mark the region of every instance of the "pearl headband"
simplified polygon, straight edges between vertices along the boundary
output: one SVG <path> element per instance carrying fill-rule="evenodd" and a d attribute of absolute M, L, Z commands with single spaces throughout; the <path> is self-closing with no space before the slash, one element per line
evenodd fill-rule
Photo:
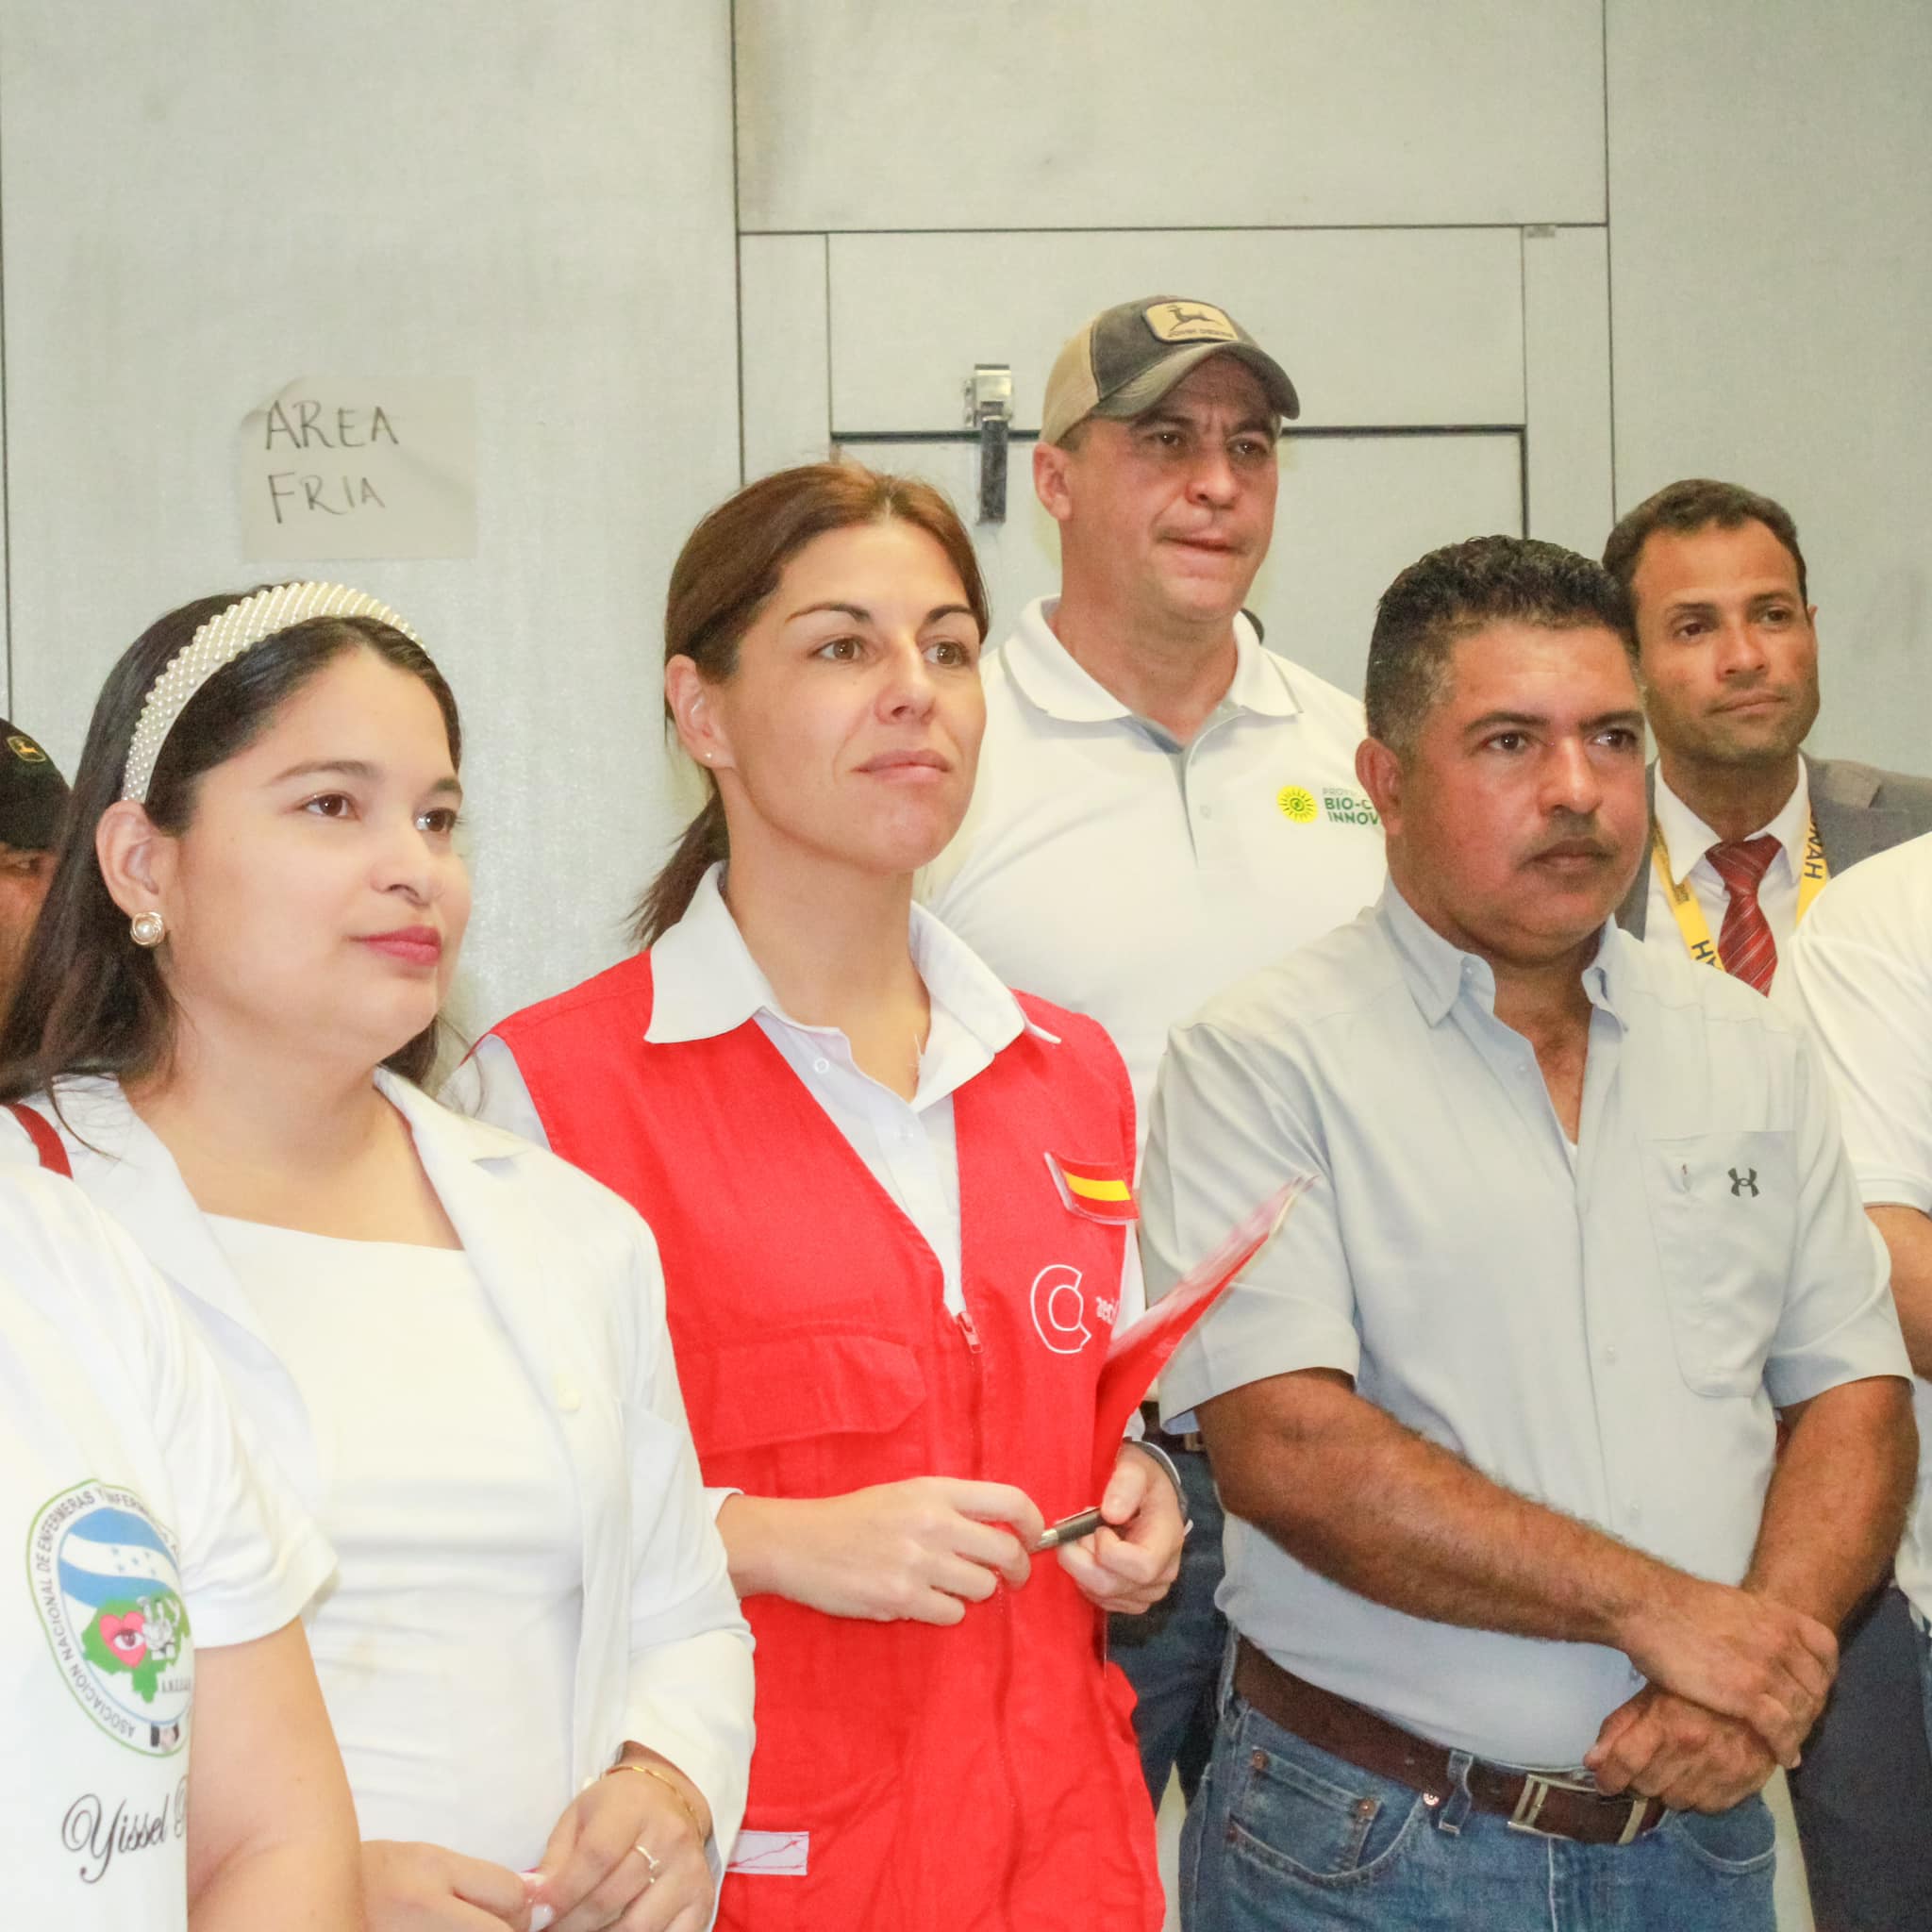
<path fill-rule="evenodd" d="M 368 594 L 345 587 L 305 581 L 276 586 L 246 596 L 200 625 L 188 644 L 168 662 L 148 691 L 129 745 L 122 798 L 145 805 L 158 754 L 182 711 L 209 678 L 258 643 L 308 619 L 325 616 L 373 618 L 420 643 L 417 634 L 391 609 Z"/>

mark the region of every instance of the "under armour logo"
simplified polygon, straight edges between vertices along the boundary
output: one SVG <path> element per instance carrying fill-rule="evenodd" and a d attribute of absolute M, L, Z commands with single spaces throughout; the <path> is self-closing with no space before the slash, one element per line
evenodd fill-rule
<path fill-rule="evenodd" d="M 1741 1177 L 1735 1167 L 1728 1170 L 1731 1186 L 1731 1191 L 1734 1197 L 1740 1197 L 1747 1189 L 1752 1197 L 1757 1198 L 1759 1193 L 1756 1168 L 1749 1169 Z"/>

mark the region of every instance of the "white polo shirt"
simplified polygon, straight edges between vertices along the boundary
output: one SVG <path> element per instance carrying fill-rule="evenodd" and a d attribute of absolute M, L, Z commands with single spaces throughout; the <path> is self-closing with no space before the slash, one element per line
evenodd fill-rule
<path fill-rule="evenodd" d="M 1748 988 L 1607 928 L 1582 983 L 1591 1008 L 1579 1136 L 1569 1142 L 1527 1041 L 1495 1016 L 1492 969 L 1430 929 L 1391 884 L 1374 910 L 1243 983 L 1174 1033 L 1157 1095 L 1142 1185 L 1142 1255 L 1157 1295 L 1271 1190 L 1296 1171 L 1318 1177 L 1279 1233 L 1172 1359 L 1162 1384 L 1170 1424 L 1207 1397 L 1281 1374 L 1324 1367 L 1352 1375 L 1361 1396 L 1495 1480 L 1701 1576 L 1736 1583 L 1750 1564 L 1775 1452 L 1775 1410 L 1855 1378 L 1909 1374 L 1879 1246 L 1860 1207 L 1824 1077 L 1801 1026 Z M 1374 1603 L 1305 1566 L 1261 1530 L 1229 1515 L 1222 1607 L 1237 1628 L 1286 1668 L 1445 1745 L 1500 1762 L 1576 1767 L 1609 1712 L 1640 1688 L 1628 1659 L 1611 1648 L 1452 1626 Z"/>
<path fill-rule="evenodd" d="M 1131 711 L 1068 655 L 1048 623 L 1057 599 L 1030 604 L 1012 636 L 985 661 L 987 725 L 973 804 L 960 832 L 921 880 L 923 899 L 1007 983 L 1099 1019 L 1127 1061 L 1141 1125 L 1168 1028 L 1244 974 L 1347 921 L 1376 896 L 1385 872 L 1380 824 L 1353 772 L 1364 727 L 1361 703 L 1264 648 L 1245 617 L 1236 618 L 1237 666 L 1226 698 L 1186 746 Z"/>
<path fill-rule="evenodd" d="M 1750 836 L 1770 835 L 1780 846 L 1758 887 L 1758 902 L 1777 949 L 1778 964 L 1769 996 L 1783 1003 L 1789 996 L 1790 977 L 1785 969 L 1786 950 L 1796 929 L 1800 874 L 1809 821 L 1808 769 L 1800 758 L 1798 781 L 1790 798 L 1771 821 Z M 1655 774 L 1654 812 L 1674 880 L 1680 885 L 1688 881 L 1714 941 L 1720 937 L 1729 903 L 1728 888 L 1706 855 L 1723 840 L 1666 783 L 1659 766 Z M 1689 958 L 1688 948 L 1653 859 L 1645 855 L 1648 891 L 1644 941 Z"/>
<path fill-rule="evenodd" d="M 79 1932 L 178 1932 L 187 1925 L 185 1802 L 191 1753 L 207 1748 L 192 1724 L 197 1652 L 264 1637 L 294 1620 L 333 1566 L 330 1551 L 265 1463 L 250 1460 L 216 1368 L 162 1280 L 76 1186 L 9 1161 L 0 1173 L 0 1857 L 7 1873 L 4 1923 Z"/>
<path fill-rule="evenodd" d="M 1796 1006 L 1810 1026 L 1835 1087 L 1853 1168 L 1865 1204 L 1903 1206 L 1932 1215 L 1932 834 L 1876 854 L 1829 883 L 1793 942 L 1790 965 Z M 1922 1454 L 1915 1499 L 1897 1563 L 1897 1582 L 1923 1617 L 1932 1618 L 1932 1384 L 1920 1376 L 1912 1385 Z"/>

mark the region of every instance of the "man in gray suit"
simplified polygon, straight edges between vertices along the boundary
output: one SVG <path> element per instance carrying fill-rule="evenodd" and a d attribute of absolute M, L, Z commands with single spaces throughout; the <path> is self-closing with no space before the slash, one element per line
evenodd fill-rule
<path fill-rule="evenodd" d="M 1776 502 L 1731 484 L 1695 478 L 1668 485 L 1627 514 L 1610 534 L 1602 560 L 1632 595 L 1644 702 L 1658 755 L 1651 773 L 1652 852 L 1616 916 L 1633 935 L 1742 977 L 1782 1002 L 1790 990 L 1777 961 L 1825 877 L 1932 828 L 1932 782 L 1854 762 L 1807 758 L 1800 750 L 1820 708 L 1815 619 L 1794 521 Z M 1932 1893 L 1932 1758 L 1920 1723 L 1916 1639 L 1903 1595 L 1890 1586 L 1844 1627 L 1838 1686 L 1791 1786 L 1820 1932 L 1855 1932 L 1924 1924 Z"/>
<path fill-rule="evenodd" d="M 1799 751 L 1820 708 L 1814 606 L 1808 606 L 1806 567 L 1792 519 L 1776 502 L 1734 485 L 1692 478 L 1672 484 L 1628 512 L 1608 537 L 1603 562 L 1631 594 L 1636 611 L 1646 710 L 1659 755 L 1651 775 L 1655 832 L 1652 856 L 1617 915 L 1626 930 L 1716 964 L 1726 923 L 1741 935 L 1756 923 L 1734 901 L 1752 900 L 1770 932 L 1774 957 L 1759 969 L 1766 989 L 1774 984 L 1775 957 L 1825 876 L 1932 827 L 1932 782 L 1850 761 L 1807 758 Z"/>

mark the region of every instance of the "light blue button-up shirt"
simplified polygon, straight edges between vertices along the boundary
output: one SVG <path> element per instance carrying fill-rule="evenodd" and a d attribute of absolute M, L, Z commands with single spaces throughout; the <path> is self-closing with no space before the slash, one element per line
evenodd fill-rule
<path fill-rule="evenodd" d="M 1707 1577 L 1735 1582 L 1746 1573 L 1773 1466 L 1775 1409 L 1863 1376 L 1908 1374 L 1881 1251 L 1862 1213 L 1826 1089 L 1803 1033 L 1753 991 L 1607 928 L 1583 982 L 1592 1008 L 1578 1141 L 1568 1141 L 1528 1041 L 1495 1017 L 1492 971 L 1424 924 L 1391 885 L 1361 918 L 1247 980 L 1174 1031 L 1158 1081 L 1143 1184 L 1142 1253 L 1157 1294 L 1292 1172 L 1318 1176 L 1280 1234 L 1173 1360 L 1162 1388 L 1171 1419 L 1214 1394 L 1279 1374 L 1324 1367 L 1351 1374 L 1360 1394 L 1501 1483 Z M 1573 1767 L 1640 1680 L 1619 1652 L 1439 1624 L 1377 1605 L 1317 1575 L 1254 1526 L 1230 1517 L 1222 1605 L 1238 1628 L 1285 1667 L 1442 1743 L 1507 1763 Z"/>

